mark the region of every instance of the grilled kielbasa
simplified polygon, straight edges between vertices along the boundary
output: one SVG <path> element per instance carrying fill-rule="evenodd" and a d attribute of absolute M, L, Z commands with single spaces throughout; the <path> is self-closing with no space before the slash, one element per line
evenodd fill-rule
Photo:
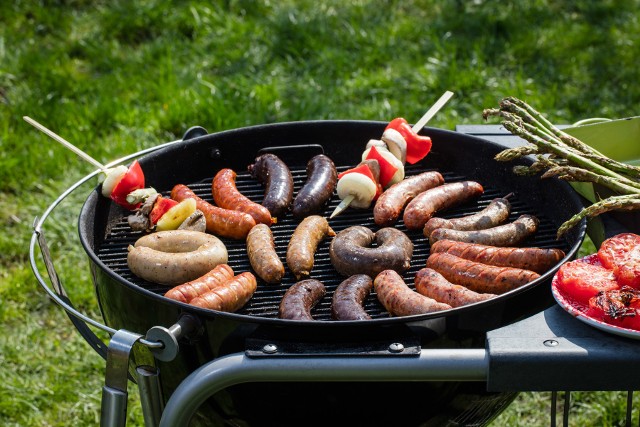
<path fill-rule="evenodd" d="M 510 214 L 511 206 L 506 198 L 496 198 L 490 202 L 488 206 L 481 211 L 472 215 L 459 218 L 447 219 L 434 217 L 428 220 L 424 227 L 423 231 L 424 235 L 428 238 L 432 231 L 438 228 L 442 228 L 467 231 L 472 230 L 482 230 L 498 226 L 507 220 Z"/>
<path fill-rule="evenodd" d="M 293 180 L 292 175 L 288 167 L 280 158 L 273 154 L 267 153 L 256 158 L 254 164 L 250 165 L 248 169 L 252 176 L 266 186 L 265 195 L 261 205 L 267 208 L 273 217 L 280 218 L 286 213 L 290 206 L 293 198 Z"/>
<path fill-rule="evenodd" d="M 232 279 L 202 295 L 191 300 L 190 304 L 197 307 L 205 308 L 219 311 L 234 312 L 243 307 L 252 296 L 257 287 L 257 282 L 255 276 L 249 272 L 245 272 L 233 277 Z"/>
<path fill-rule="evenodd" d="M 226 264 L 220 264 L 206 274 L 192 281 L 176 286 L 165 293 L 165 297 L 181 302 L 188 303 L 193 299 L 217 287 L 222 285 L 234 277 L 234 273 L 231 267 Z"/>
<path fill-rule="evenodd" d="M 508 267 L 498 267 L 467 260 L 445 253 L 436 253 L 429 256 L 427 260 L 426 266 L 438 272 L 448 281 L 465 287 L 475 292 L 484 293 L 502 294 L 511 290 L 515 289 L 540 277 L 540 275 L 532 271 Z"/>
<path fill-rule="evenodd" d="M 465 231 L 446 229 L 437 229 L 432 232 L 429 237 L 430 243 L 432 245 L 439 240 L 445 239 L 465 242 L 482 244 L 490 246 L 516 246 L 525 240 L 536 232 L 540 221 L 536 217 L 529 215 L 522 215 L 517 219 L 511 223 L 484 230 L 472 231 Z"/>
<path fill-rule="evenodd" d="M 272 220 L 271 215 L 268 209 L 261 205 L 252 201 L 241 193 L 237 188 L 235 183 L 237 174 L 232 169 L 224 168 L 219 171 L 214 177 L 212 181 L 212 193 L 213 199 L 217 206 L 226 209 L 244 212 L 252 216 L 256 223 L 262 223 L 268 225 L 272 225 Z"/>
<path fill-rule="evenodd" d="M 298 280 L 309 277 L 314 264 L 314 257 L 318 244 L 327 237 L 335 236 L 335 232 L 331 228 L 327 220 L 323 217 L 317 215 L 313 215 L 306 218 L 299 224 L 291 237 L 287 250 L 286 261 L 289 268 Z"/>
<path fill-rule="evenodd" d="M 228 259 L 226 247 L 217 237 L 202 232 L 185 230 L 171 230 L 158 232 L 141 237 L 134 244 L 128 247 L 127 263 L 132 273 L 139 277 L 151 282 L 167 285 L 177 285 L 197 278 L 214 269 L 217 265 L 226 263 Z"/>
<path fill-rule="evenodd" d="M 311 309 L 326 295 L 326 290 L 323 284 L 317 280 L 311 279 L 306 279 L 295 284 L 288 289 L 282 299 L 279 309 L 279 317 L 283 319 L 294 320 L 307 320 L 312 321 L 314 320 L 311 314 Z"/>
<path fill-rule="evenodd" d="M 406 316 L 430 313 L 449 309 L 453 308 L 450 305 L 438 302 L 431 298 L 422 295 L 410 289 L 406 284 L 398 273 L 392 270 L 384 270 L 377 275 L 374 281 L 374 286 L 378 299 L 388 312 L 395 316 Z"/>
<path fill-rule="evenodd" d="M 446 240 L 439 240 L 431 246 L 431 253 L 445 252 L 465 259 L 485 264 L 503 267 L 511 267 L 529 270 L 542 274 L 558 263 L 564 258 L 565 254 L 562 250 L 558 249 L 503 247 L 499 247 L 477 244 L 454 241 Z"/>
<path fill-rule="evenodd" d="M 256 274 L 266 282 L 272 284 L 279 283 L 286 272 L 284 266 L 276 253 L 273 235 L 270 228 L 264 224 L 258 224 L 252 228 L 247 237 L 246 241 L 249 260 L 252 267 Z"/>
<path fill-rule="evenodd" d="M 377 200 L 373 210 L 375 223 L 381 227 L 385 227 L 393 225 L 399 217 L 406 204 L 422 192 L 443 184 L 444 180 L 441 174 L 435 171 L 431 171 L 408 177 L 388 188 Z"/>
<path fill-rule="evenodd" d="M 471 181 L 464 181 L 445 184 L 432 188 L 421 193 L 410 202 L 405 209 L 403 217 L 405 225 L 410 229 L 422 229 L 426 223 L 435 213 L 463 203 L 473 198 L 479 197 L 483 193 L 484 189 L 479 183 Z"/>
<path fill-rule="evenodd" d="M 394 270 L 402 273 L 410 267 L 410 263 L 413 253 L 413 245 L 411 241 L 402 231 L 389 227 L 381 229 L 375 233 L 364 226 L 352 226 L 338 233 L 331 243 L 330 248 L 330 258 L 333 265 L 339 273 L 345 276 L 350 276 L 356 274 L 364 274 L 374 277 L 383 270 Z M 375 240 L 377 247 L 370 247 Z"/>
<path fill-rule="evenodd" d="M 434 270 L 429 268 L 423 268 L 417 272 L 415 279 L 415 285 L 417 293 L 454 307 L 458 307 L 483 301 L 496 297 L 498 295 L 486 293 L 478 293 L 470 290 L 463 286 L 454 284 L 445 279 L 441 274 Z"/>
<path fill-rule="evenodd" d="M 302 218 L 319 212 L 331 197 L 337 184 L 337 173 L 336 168 L 332 160 L 325 155 L 319 154 L 310 159 L 306 167 L 307 180 L 294 199 L 292 207 L 292 215 L 297 218 Z"/>
<path fill-rule="evenodd" d="M 191 189 L 184 185 L 178 184 L 171 190 L 171 198 L 179 202 L 190 197 L 195 200 L 197 209 L 201 211 L 204 215 L 206 220 L 206 227 L 207 231 L 213 234 L 234 239 L 245 239 L 252 227 L 256 225 L 255 220 L 248 214 L 243 212 L 220 208 L 211 204 L 197 196 Z"/>
<path fill-rule="evenodd" d="M 372 318 L 364 311 L 363 304 L 365 300 L 370 293 L 373 287 L 373 282 L 370 276 L 362 274 L 351 276 L 342 282 L 334 292 L 332 302 L 332 315 L 335 320 L 368 320 Z"/>

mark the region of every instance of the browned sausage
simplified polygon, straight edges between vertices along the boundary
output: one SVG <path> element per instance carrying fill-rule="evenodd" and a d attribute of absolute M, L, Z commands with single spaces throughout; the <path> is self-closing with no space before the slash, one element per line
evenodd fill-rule
<path fill-rule="evenodd" d="M 438 302 L 431 298 L 426 297 L 410 289 L 404 282 L 401 276 L 393 270 L 385 270 L 378 274 L 374 281 L 374 286 L 378 299 L 388 312 L 395 316 L 406 316 L 422 314 L 451 309 L 450 305 Z"/>
<path fill-rule="evenodd" d="M 181 302 L 188 303 L 193 299 L 225 283 L 234 277 L 234 273 L 231 267 L 226 264 L 220 264 L 203 276 L 189 282 L 176 286 L 165 293 L 165 297 Z"/>
<path fill-rule="evenodd" d="M 443 184 L 444 180 L 441 174 L 435 171 L 431 171 L 408 177 L 388 188 L 377 200 L 373 210 L 375 223 L 381 227 L 385 227 L 393 225 L 399 217 L 406 204 L 419 194 L 427 190 Z"/>
<path fill-rule="evenodd" d="M 529 215 L 522 215 L 517 219 L 511 223 L 484 230 L 472 231 L 466 231 L 446 229 L 437 229 L 432 232 L 429 237 L 430 243 L 432 245 L 439 240 L 445 239 L 465 242 L 482 244 L 492 246 L 516 246 L 525 240 L 536 232 L 538 227 L 539 221 L 536 217 Z"/>
<path fill-rule="evenodd" d="M 443 228 L 466 231 L 473 230 L 482 230 L 498 226 L 507 220 L 510 214 L 511 206 L 506 198 L 496 198 L 485 208 L 479 212 L 465 217 L 448 219 L 434 217 L 428 220 L 424 227 L 423 232 L 425 237 L 429 237 L 432 231 L 438 228 Z"/>
<path fill-rule="evenodd" d="M 273 284 L 280 282 L 285 273 L 284 265 L 276 253 L 274 239 L 271 229 L 266 224 L 258 224 L 252 228 L 247 237 L 246 241 L 249 260 L 252 267 L 259 277 L 268 283 Z"/>
<path fill-rule="evenodd" d="M 429 256 L 427 260 L 426 266 L 435 270 L 441 274 L 448 281 L 465 287 L 475 292 L 484 293 L 502 294 L 511 290 L 515 289 L 540 277 L 540 275 L 532 271 L 508 267 L 498 267 L 466 260 L 446 253 L 436 253 Z"/>
<path fill-rule="evenodd" d="M 479 183 L 471 181 L 464 181 L 446 184 L 424 191 L 414 198 L 407 206 L 404 212 L 403 219 L 406 226 L 410 229 L 422 229 L 426 223 L 435 213 L 463 203 L 473 198 L 478 197 L 483 193 L 484 189 Z"/>
<path fill-rule="evenodd" d="M 302 218 L 319 212 L 331 197 L 337 184 L 337 173 L 336 168 L 332 160 L 325 155 L 319 154 L 310 159 L 306 167 L 307 179 L 305 183 L 298 193 L 293 202 L 292 209 L 293 216 L 297 218 Z"/>
<path fill-rule="evenodd" d="M 478 293 L 470 290 L 463 286 L 454 284 L 445 279 L 441 274 L 434 270 L 429 268 L 423 268 L 417 272 L 415 279 L 415 286 L 418 293 L 442 303 L 448 304 L 453 307 L 458 307 L 483 301 L 496 297 L 498 295 L 486 293 Z"/>
<path fill-rule="evenodd" d="M 406 234 L 399 230 L 389 227 L 383 228 L 375 233 L 366 227 L 360 226 L 353 226 L 340 231 L 330 244 L 330 257 L 332 264 L 339 273 L 345 276 L 350 276 L 356 274 L 365 274 L 374 277 L 383 270 L 391 269 L 402 273 L 410 267 L 410 263 L 413 253 L 413 244 Z M 376 247 L 370 247 L 373 243 L 375 238 Z"/>
<path fill-rule="evenodd" d="M 363 304 L 365 300 L 370 293 L 373 287 L 373 281 L 368 275 L 361 274 L 354 275 L 343 281 L 334 292 L 332 302 L 332 314 L 334 319 L 339 320 L 368 320 L 372 318 L 364 311 Z"/>
<path fill-rule="evenodd" d="M 243 212 L 225 209 L 213 205 L 197 196 L 191 189 L 184 185 L 178 184 L 171 190 L 171 198 L 179 202 L 188 198 L 194 199 L 198 210 L 202 211 L 205 216 L 207 231 L 215 235 L 237 239 L 245 239 L 252 227 L 256 225 L 255 220 L 250 215 Z"/>
<path fill-rule="evenodd" d="M 235 276 L 220 287 L 219 286 L 204 294 L 191 300 L 190 305 L 219 311 L 234 312 L 243 307 L 251 297 L 257 288 L 257 282 L 255 276 L 249 272 L 245 272 Z"/>
<path fill-rule="evenodd" d="M 547 271 L 552 267 L 560 262 L 564 258 L 565 254 L 562 250 L 558 249 L 503 247 L 499 247 L 454 241 L 446 239 L 435 242 L 431 247 L 431 253 L 445 252 L 459 257 L 473 261 L 496 266 L 519 268 L 534 271 L 541 274 Z"/>
<path fill-rule="evenodd" d="M 286 292 L 282 299 L 279 309 L 279 317 L 283 319 L 294 320 L 314 320 L 311 314 L 311 309 L 326 295 L 326 290 L 323 284 L 317 280 L 312 279 L 308 279 L 299 282 L 290 287 Z"/>
<path fill-rule="evenodd" d="M 212 181 L 212 193 L 213 199 L 217 206 L 226 209 L 244 212 L 252 216 L 256 223 L 262 223 L 268 225 L 273 223 L 269 210 L 263 206 L 252 201 L 241 193 L 237 188 L 235 183 L 237 174 L 232 169 L 224 168 L 219 171 L 214 177 Z"/>
<path fill-rule="evenodd" d="M 321 241 L 327 237 L 335 236 L 335 232 L 331 228 L 327 220 L 323 217 L 317 215 L 313 215 L 304 219 L 297 227 L 292 235 L 287 249 L 286 260 L 288 266 L 298 280 L 309 277 L 314 264 L 314 257 L 317 247 Z"/>
<path fill-rule="evenodd" d="M 256 158 L 254 164 L 250 165 L 248 169 L 252 176 L 265 185 L 265 195 L 261 205 L 267 208 L 273 217 L 280 218 L 287 212 L 291 204 L 293 197 L 293 180 L 292 175 L 288 167 L 280 158 L 273 154 L 267 153 Z"/>

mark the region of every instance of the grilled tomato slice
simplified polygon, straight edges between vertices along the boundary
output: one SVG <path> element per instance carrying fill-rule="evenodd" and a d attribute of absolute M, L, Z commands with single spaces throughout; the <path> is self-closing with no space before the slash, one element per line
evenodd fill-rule
<path fill-rule="evenodd" d="M 622 286 L 630 286 L 636 288 L 640 288 L 640 236 L 632 233 L 622 233 L 608 239 L 603 242 L 598 252 L 598 258 L 604 267 L 612 270 L 615 277 Z"/>
<path fill-rule="evenodd" d="M 558 271 L 557 276 L 557 285 L 559 289 L 565 296 L 574 301 L 585 306 L 589 305 L 589 300 L 597 295 L 600 291 L 616 290 L 620 288 L 614 277 L 612 272 L 597 263 L 592 263 L 577 261 L 572 261 L 562 265 Z"/>

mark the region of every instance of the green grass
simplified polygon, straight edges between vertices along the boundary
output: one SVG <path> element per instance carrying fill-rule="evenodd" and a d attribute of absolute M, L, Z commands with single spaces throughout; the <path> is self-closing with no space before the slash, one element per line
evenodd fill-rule
<path fill-rule="evenodd" d="M 399 115 L 415 121 L 445 89 L 457 94 L 429 125 L 453 130 L 456 124 L 481 123 L 481 109 L 494 106 L 507 94 L 525 99 L 557 123 L 569 123 L 588 117 L 622 117 L 636 114 L 640 93 L 637 77 L 639 2 L 619 0 L 579 2 L 521 1 L 291 1 L 142 1 L 36 0 L 19 2 L 0 2 L 0 207 L 3 231 L 0 236 L 0 319 L 4 333 L 0 335 L 0 424 L 11 426 L 97 425 L 105 364 L 79 337 L 60 308 L 48 301 L 28 269 L 28 247 L 33 219 L 68 186 L 92 170 L 90 166 L 22 121 L 23 114 L 31 116 L 103 162 L 177 138 L 191 125 L 202 125 L 211 132 L 262 123 L 322 119 L 355 119 L 388 120 Z M 88 187 L 63 205 L 48 224 L 47 232 L 61 277 L 79 310 L 99 318 L 87 266 L 75 235 L 75 220 Z M 571 420 L 576 425 L 617 425 L 622 423 L 625 397 L 614 392 L 576 395 Z M 494 424 L 499 425 L 548 425 L 548 395 L 524 393 Z M 131 386 L 130 424 L 141 425 L 140 409 Z"/>

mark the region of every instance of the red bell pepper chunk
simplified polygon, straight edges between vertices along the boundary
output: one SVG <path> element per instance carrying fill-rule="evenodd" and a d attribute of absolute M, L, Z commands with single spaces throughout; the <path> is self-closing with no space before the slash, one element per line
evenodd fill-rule
<path fill-rule="evenodd" d="M 392 164 L 384 158 L 376 148 L 375 146 L 372 146 L 368 153 L 366 158 L 367 160 L 372 159 L 377 160 L 380 166 L 380 174 L 379 183 L 384 189 L 391 180 L 397 171 L 398 169 Z"/>
<path fill-rule="evenodd" d="M 423 159 L 430 151 L 432 146 L 432 142 L 430 137 L 420 135 L 414 132 L 412 128 L 404 118 L 395 118 L 387 125 L 386 129 L 392 128 L 399 132 L 403 137 L 407 144 L 407 150 L 406 161 L 411 164 L 414 164 Z"/>
<path fill-rule="evenodd" d="M 161 217 L 171 208 L 179 203 L 175 200 L 168 198 L 163 197 L 159 195 L 149 215 L 149 218 L 152 224 L 156 224 Z"/>
<path fill-rule="evenodd" d="M 140 206 L 140 204 L 133 205 L 128 203 L 126 200 L 126 196 L 133 191 L 139 189 L 144 188 L 145 184 L 145 179 L 144 174 L 137 160 L 134 161 L 120 180 L 114 187 L 110 196 L 113 201 L 129 210 L 133 210 Z"/>

